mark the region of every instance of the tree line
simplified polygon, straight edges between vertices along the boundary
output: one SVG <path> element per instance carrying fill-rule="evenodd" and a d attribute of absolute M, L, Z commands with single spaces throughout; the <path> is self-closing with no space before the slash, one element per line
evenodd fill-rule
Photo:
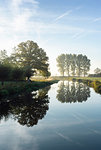
<path fill-rule="evenodd" d="M 94 74 L 89 74 L 89 77 L 101 77 L 101 69 L 99 68 L 97 68 L 94 70 Z"/>
<path fill-rule="evenodd" d="M 59 71 L 62 76 L 66 75 L 71 76 L 80 76 L 78 77 L 83 76 L 85 77 L 90 69 L 90 61 L 87 57 L 86 55 L 78 54 L 80 55 L 72 54 L 62 54 L 58 56 L 56 60 L 57 60 L 58 71 Z"/>
<path fill-rule="evenodd" d="M 49 65 L 48 60 L 49 60 L 48 56 L 47 56 L 45 51 L 37 45 L 37 43 L 27 40 L 29 41 L 23 42 L 17 45 L 19 46 L 14 47 L 12 54 L 9 56 L 7 55 L 7 51 L 5 50 L 1 50 L 0 53 L 0 80 L 2 81 L 2 85 L 5 80 L 25 80 L 25 79 L 29 80 L 31 76 L 35 75 L 36 74 L 41 75 L 46 77 L 50 76 L 49 67 Z"/>

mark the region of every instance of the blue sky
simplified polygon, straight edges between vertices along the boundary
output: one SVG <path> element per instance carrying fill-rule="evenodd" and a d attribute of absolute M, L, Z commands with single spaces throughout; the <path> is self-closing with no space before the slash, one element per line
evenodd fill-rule
<path fill-rule="evenodd" d="M 79 54 L 81 53 L 88 56 L 91 61 L 91 73 L 97 67 L 101 68 L 101 12 L 101 0 L 49 0 L 0 0 L 0 49 L 6 49 L 10 53 L 12 52 L 12 48 L 21 42 L 29 40 L 32 40 L 38 43 L 39 47 L 43 48 L 46 52 L 49 57 L 50 69 L 53 75 L 57 75 L 56 58 L 57 56 L 63 53 L 72 53 Z"/>

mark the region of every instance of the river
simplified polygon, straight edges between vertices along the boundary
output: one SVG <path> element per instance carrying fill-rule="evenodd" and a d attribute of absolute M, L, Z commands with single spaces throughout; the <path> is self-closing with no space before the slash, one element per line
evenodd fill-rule
<path fill-rule="evenodd" d="M 90 88 L 82 83 L 73 82 L 67 81 L 59 81 L 59 82 L 39 91 L 34 91 L 31 93 L 23 93 L 17 96 L 9 98 L 8 100 L 1 100 L 0 105 L 0 150 L 68 150 L 101 150 L 101 95 L 96 93 L 92 88 Z"/>

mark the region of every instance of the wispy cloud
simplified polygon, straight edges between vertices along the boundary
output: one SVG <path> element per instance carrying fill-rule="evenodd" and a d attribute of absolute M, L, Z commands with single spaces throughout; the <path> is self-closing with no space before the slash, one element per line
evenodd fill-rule
<path fill-rule="evenodd" d="M 81 35 L 82 37 L 84 33 L 83 29 L 82 31 L 78 32 L 72 36 L 73 39 L 77 39 L 81 37 Z"/>
<path fill-rule="evenodd" d="M 57 21 L 61 19 L 66 16 L 67 16 L 72 13 L 72 10 L 69 10 L 67 11 L 56 18 L 55 21 Z"/>
<path fill-rule="evenodd" d="M 101 21 L 101 17 L 97 18 L 96 18 L 92 21 L 94 22 Z"/>
<path fill-rule="evenodd" d="M 37 4 L 35 5 L 39 4 L 39 2 L 35 0 L 12 0 L 12 5 L 16 7 L 20 7 L 18 6 L 24 3 L 28 3 Z"/>
<path fill-rule="evenodd" d="M 64 13 L 63 13 L 54 20 L 57 21 L 65 17 L 66 16 L 70 15 L 73 11 L 78 10 L 79 10 L 83 7 L 79 6 L 73 9 L 68 10 Z"/>
<path fill-rule="evenodd" d="M 101 34 L 101 30 L 94 30 L 86 29 L 87 28 L 83 29 L 72 36 L 72 38 L 77 40 L 81 38 L 83 38 L 89 35 L 97 34 Z"/>
<path fill-rule="evenodd" d="M 73 141 L 69 136 L 66 136 L 60 133 L 61 132 L 56 132 L 57 135 L 68 142 L 69 143 L 70 143 L 82 146 L 82 144 L 81 143 L 77 141 Z"/>
<path fill-rule="evenodd" d="M 4 44 L 7 49 L 8 49 L 8 45 L 12 45 L 16 46 L 19 42 L 30 39 L 33 40 L 37 41 L 39 43 L 47 43 L 48 40 L 54 37 L 50 36 L 51 35 L 59 35 L 64 34 L 68 36 L 69 38 L 78 39 L 83 37 L 87 35 L 87 34 L 98 33 L 100 32 L 98 31 L 90 31 L 86 28 L 83 26 L 77 25 L 73 22 L 80 22 L 80 23 L 88 19 L 89 20 L 88 18 L 83 18 L 80 16 L 73 16 L 71 15 L 82 8 L 78 6 L 78 7 L 68 10 L 57 17 L 56 16 L 58 15 L 50 11 L 46 13 L 46 11 L 42 11 L 40 7 L 40 3 L 36 0 L 10 0 L 10 1 L 7 6 L 7 9 L 4 5 L 4 9 L 0 7 L 0 32 L 2 35 L 1 39 L 0 37 L 1 43 L 0 48 L 4 47 Z M 70 16 L 71 20 L 69 20 L 69 17 L 68 18 L 64 24 L 61 24 L 61 21 L 58 21 L 65 18 L 67 16 L 69 16 Z M 96 21 L 100 20 L 101 18 L 96 18 L 95 22 Z M 6 42 L 6 46 L 4 43 Z M 48 19 L 51 18 L 50 20 Z"/>
<path fill-rule="evenodd" d="M 73 140 L 69 137 L 62 134 L 58 132 L 56 132 L 56 134 L 65 140 L 69 142 L 73 142 Z"/>
<path fill-rule="evenodd" d="M 0 33 L 2 33 L 2 38 L 0 38 L 1 43 L 0 47 L 2 50 L 4 46 L 4 44 L 6 49 L 11 49 L 11 46 L 15 44 L 19 44 L 17 43 L 21 41 L 22 38 L 24 40 L 25 38 L 28 39 L 33 30 L 33 34 L 34 33 L 36 32 L 37 28 L 34 27 L 37 26 L 33 23 L 35 23 L 35 16 L 36 18 L 38 14 L 37 11 L 39 4 L 39 2 L 35 0 L 9 0 L 11 1 L 4 4 L 8 6 L 6 7 L 0 7 Z M 6 43 L 6 46 L 5 44 L 3 43 Z M 30 5 L 27 5 L 28 4 Z"/>

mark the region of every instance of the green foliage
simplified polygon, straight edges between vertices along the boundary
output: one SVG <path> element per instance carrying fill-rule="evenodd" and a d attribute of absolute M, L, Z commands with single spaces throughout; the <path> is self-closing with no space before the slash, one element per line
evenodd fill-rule
<path fill-rule="evenodd" d="M 34 82 L 26 82 L 24 81 L 16 83 L 17 82 L 5 82 L 5 84 L 2 88 L 2 86 L 0 86 L 0 98 L 5 97 L 3 98 L 10 96 L 22 93 L 23 92 L 33 92 L 31 91 L 36 90 L 44 88 L 51 85 L 52 84 L 56 83 L 59 81 L 57 80 L 51 80 L 53 81 L 36 82 L 38 81 Z"/>
<path fill-rule="evenodd" d="M 66 62 L 64 62 L 65 68 L 66 73 L 67 71 L 68 76 L 70 76 L 70 67 L 72 63 L 71 64 L 72 60 L 72 55 L 70 54 L 66 54 L 65 57 L 64 61 Z"/>
<path fill-rule="evenodd" d="M 9 94 L 9 92 L 5 89 L 1 90 L 0 91 L 0 97 L 5 97 L 6 95 L 6 98 Z"/>
<path fill-rule="evenodd" d="M 9 80 L 20 80 L 28 78 L 27 79 L 29 80 L 31 76 L 32 76 L 38 71 L 42 73 L 42 75 L 46 77 L 50 76 L 50 72 L 48 70 L 48 66 L 49 66 L 48 62 L 48 58 L 45 51 L 37 45 L 37 43 L 28 40 L 27 42 L 23 42 L 18 45 L 18 46 L 14 48 L 14 52 L 12 53 L 10 57 L 8 57 L 6 50 L 1 50 L 0 53 L 0 80 L 3 81 L 11 79 Z"/>
<path fill-rule="evenodd" d="M 1 64 L 5 64 L 7 61 L 8 56 L 7 55 L 7 51 L 5 50 L 1 50 L 0 53 L 0 60 Z"/>
<path fill-rule="evenodd" d="M 57 61 L 57 65 L 59 69 L 59 72 L 62 73 L 60 74 L 64 76 L 64 73 L 68 75 L 68 76 L 72 76 L 70 75 L 74 76 L 77 75 L 75 76 L 80 76 L 85 75 L 83 76 L 87 75 L 87 74 L 90 69 L 90 61 L 87 57 L 87 56 L 84 55 L 84 56 L 81 54 L 77 55 L 75 54 L 71 55 L 73 54 L 60 54 L 62 55 L 58 56 Z"/>
<path fill-rule="evenodd" d="M 63 75 L 61 76 L 64 76 L 65 68 L 65 55 L 64 54 L 60 54 L 62 55 L 58 56 L 56 60 L 57 60 L 57 64 L 59 72 Z"/>
<path fill-rule="evenodd" d="M 100 74 L 101 73 L 101 69 L 99 68 L 97 68 L 94 70 L 95 74 Z"/>
<path fill-rule="evenodd" d="M 47 78 L 51 76 L 51 74 L 48 70 L 46 71 L 40 71 L 40 75 L 41 75 Z"/>
<path fill-rule="evenodd" d="M 47 58 L 46 53 L 41 47 L 40 49 L 36 42 L 30 41 L 28 39 L 28 41 L 20 43 L 17 47 L 14 48 L 14 52 L 15 51 L 12 55 L 12 60 L 20 67 L 24 67 L 26 71 L 25 72 L 27 73 L 25 73 L 28 78 L 31 76 L 32 76 L 32 72 L 35 70 L 39 70 L 44 71 L 48 70 L 48 65 L 49 67 L 48 60 L 48 56 Z"/>
<path fill-rule="evenodd" d="M 28 81 L 30 77 L 33 76 L 33 75 L 35 71 L 31 69 L 30 65 L 29 67 L 27 66 L 28 67 L 24 67 L 24 76 L 28 78 L 27 79 Z"/>
<path fill-rule="evenodd" d="M 5 80 L 9 80 L 11 72 L 11 67 L 9 66 L 10 65 L 0 64 L 0 80 L 2 81 L 2 85 Z"/>
<path fill-rule="evenodd" d="M 16 80 L 22 80 L 24 77 L 24 72 L 23 68 L 15 67 L 13 67 L 12 70 L 11 79 Z"/>
<path fill-rule="evenodd" d="M 91 87 L 94 88 L 95 92 L 99 93 L 100 95 L 101 93 L 101 78 L 96 78 L 92 77 L 94 78 L 84 77 L 80 78 L 82 77 L 78 78 L 76 77 L 74 78 L 70 78 L 70 80 L 73 80 L 84 83 L 85 84 L 86 84 Z"/>

